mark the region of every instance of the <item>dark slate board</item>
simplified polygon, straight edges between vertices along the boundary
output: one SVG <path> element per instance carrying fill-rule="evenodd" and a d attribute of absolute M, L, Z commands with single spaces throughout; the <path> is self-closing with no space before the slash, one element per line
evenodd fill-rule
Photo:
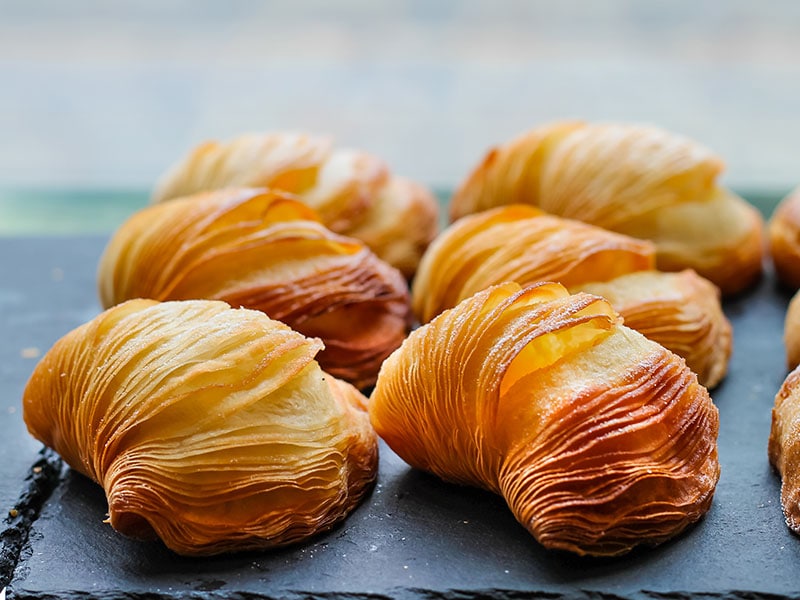
<path fill-rule="evenodd" d="M 785 528 L 779 504 L 779 481 L 767 463 L 766 448 L 773 398 L 785 376 L 782 331 L 787 296 L 778 291 L 769 275 L 756 290 L 724 306 L 735 329 L 735 349 L 727 381 L 712 393 L 721 415 L 720 448 L 722 475 L 710 513 L 686 534 L 664 545 L 615 559 L 583 559 L 562 553 L 545 551 L 511 516 L 501 499 L 485 492 L 449 485 L 409 468 L 383 445 L 378 485 L 362 505 L 339 527 L 302 545 L 283 550 L 200 560 L 176 557 L 159 544 L 127 540 L 102 523 L 106 508 L 102 491 L 91 482 L 67 469 L 33 526 L 8 590 L 13 598 L 304 598 L 323 597 L 468 598 L 516 598 L 533 596 L 651 598 L 800 596 L 800 540 Z M 0 288 L 4 310 L 0 316 L 4 333 L 2 393 L 3 406 L 18 406 L 21 387 L 33 365 L 18 358 L 19 347 L 45 347 L 66 330 L 97 313 L 93 272 L 104 241 L 99 238 L 0 240 L 4 268 Z M 25 487 L 23 479 L 39 448 L 28 439 L 17 412 L 2 419 L 3 451 L 4 500 Z M 64 277 L 54 282 L 51 269 L 62 269 Z"/>
<path fill-rule="evenodd" d="M 20 483 L 36 458 L 41 445 L 27 435 L 22 420 L 20 400 L 23 388 L 37 360 L 36 354 L 45 352 L 57 338 L 97 313 L 94 277 L 98 243 L 85 240 L 73 245 L 71 240 L 49 241 L 0 239 L 0 365 L 0 440 L 0 475 L 4 483 L 0 488 L 0 508 L 11 509 L 21 490 L 11 482 Z"/>
<path fill-rule="evenodd" d="M 40 354 L 45 352 L 58 337 L 97 314 L 99 307 L 95 298 L 94 269 L 102 239 L 0 239 L 0 482 L 0 515 L 3 519 L 0 531 L 0 584 L 4 582 L 13 567 L 31 520 L 35 517 L 41 501 L 50 490 L 53 472 L 60 465 L 57 457 L 40 457 L 41 444 L 29 436 L 22 421 L 20 400 L 24 386 Z M 34 465 L 40 473 L 33 474 Z"/>

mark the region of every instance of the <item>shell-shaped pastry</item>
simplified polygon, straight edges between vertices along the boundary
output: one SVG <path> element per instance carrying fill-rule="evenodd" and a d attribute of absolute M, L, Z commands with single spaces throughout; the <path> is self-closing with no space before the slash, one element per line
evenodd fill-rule
<path fill-rule="evenodd" d="M 583 290 L 605 296 L 623 317 L 626 324 L 683 357 L 707 387 L 714 387 L 725 375 L 732 348 L 732 329 L 722 309 L 719 289 L 689 269 L 677 274 L 655 271 L 654 249 L 651 243 L 608 231 L 585 223 L 550 215 L 528 205 L 509 205 L 463 217 L 442 232 L 423 257 L 412 289 L 412 307 L 422 323 L 480 290 L 509 280 L 524 285 L 545 281 L 557 281 L 574 292 Z"/>
<path fill-rule="evenodd" d="M 407 284 L 401 273 L 378 258 L 361 241 L 335 234 L 319 223 L 312 210 L 283 192 L 253 189 L 225 189 L 147 207 L 129 218 L 112 237 L 101 259 L 98 276 L 101 301 L 105 308 L 134 297 L 161 300 L 212 299 L 262 311 L 307 336 L 321 338 L 326 346 L 317 359 L 325 370 L 360 387 L 373 384 L 381 363 L 404 339 L 410 316 Z"/>
<path fill-rule="evenodd" d="M 700 518 L 709 508 L 719 473 L 717 450 L 718 414 L 706 390 L 678 356 L 624 326 L 606 300 L 589 294 L 569 295 L 564 287 L 553 283 L 524 288 L 508 282 L 480 292 L 411 333 L 403 345 L 385 361 L 368 407 L 372 423 L 391 448 L 410 465 L 433 473 L 448 481 L 477 486 L 502 494 L 517 519 L 546 547 L 593 555 L 619 555 L 639 544 L 655 544 L 669 539 Z"/>
<path fill-rule="evenodd" d="M 392 175 L 383 161 L 367 153 L 349 149 L 335 149 L 328 138 L 286 133 L 244 134 L 225 142 L 212 141 L 199 145 L 162 176 L 153 194 L 153 202 L 160 202 L 205 191 L 229 187 L 269 187 L 293 193 L 318 212 L 324 224 L 335 232 L 361 239 L 381 258 L 396 267 L 409 278 L 413 275 L 420 257 L 438 230 L 438 203 L 432 193 L 420 184 Z"/>
<path fill-rule="evenodd" d="M 300 541 L 339 522 L 356 506 L 376 477 L 377 445 L 366 411 L 366 400 L 355 388 L 324 373 L 313 358 L 322 345 L 257 311 L 232 308 L 219 301 L 160 302 L 133 299 L 108 310 L 61 338 L 36 366 L 23 395 L 24 419 L 32 435 L 58 452 L 70 466 L 100 484 L 106 492 L 110 525 L 124 534 L 141 539 L 161 538 L 170 549 L 183 555 L 204 555 L 277 546 Z"/>
<path fill-rule="evenodd" d="M 751 285 L 762 272 L 763 246 L 763 219 L 752 206 L 716 182 L 723 167 L 720 159 L 695 142 L 653 127 L 618 124 L 588 124 L 580 122 L 559 122 L 532 130 L 507 144 L 491 150 L 456 192 L 451 203 L 451 219 L 501 205 L 515 203 L 533 204 L 550 213 L 581 220 L 605 228 L 656 243 L 658 268 L 669 272 L 691 268 L 717 285 L 725 295 L 738 292 Z"/>
<path fill-rule="evenodd" d="M 796 368 L 800 363 L 800 292 L 796 292 L 789 303 L 786 313 L 784 323 L 784 341 L 786 353 L 787 365 L 790 370 Z"/>
<path fill-rule="evenodd" d="M 780 202 L 771 216 L 768 226 L 768 236 L 770 253 L 777 276 L 782 283 L 793 290 L 800 288 L 800 186 Z"/>
<path fill-rule="evenodd" d="M 787 526 L 796 533 L 800 534 L 800 368 L 795 368 L 786 378 L 775 399 L 772 414 L 772 422 L 768 445 L 768 454 L 770 462 L 780 475 L 782 480 L 781 491 L 781 503 Z"/>

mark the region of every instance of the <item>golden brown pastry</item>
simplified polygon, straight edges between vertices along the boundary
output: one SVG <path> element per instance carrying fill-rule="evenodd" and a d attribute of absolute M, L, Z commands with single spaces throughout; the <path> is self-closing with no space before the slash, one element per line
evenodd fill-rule
<path fill-rule="evenodd" d="M 431 192 L 421 185 L 391 174 L 385 162 L 364 152 L 334 148 L 328 138 L 284 133 L 245 134 L 225 142 L 207 142 L 197 147 L 162 176 L 153 194 L 153 202 L 160 202 L 205 191 L 229 187 L 269 187 L 293 193 L 318 212 L 323 222 L 333 231 L 361 239 L 381 258 L 396 267 L 409 279 L 413 274 L 421 255 L 438 230 L 438 204 Z"/>
<path fill-rule="evenodd" d="M 581 291 L 604 296 L 623 317 L 625 325 L 639 332 L 685 359 L 688 366 L 696 373 L 701 384 L 712 389 L 725 377 L 732 350 L 732 327 L 721 307 L 719 289 L 690 269 L 676 273 L 665 273 L 657 271 L 642 271 L 621 276 L 606 282 L 599 282 L 573 287 L 571 291 Z"/>
<path fill-rule="evenodd" d="M 510 205 L 463 217 L 440 234 L 423 257 L 413 287 L 412 304 L 419 321 L 425 322 L 480 290 L 509 280 L 525 285 L 543 281 L 558 281 L 573 292 L 582 290 L 605 296 L 623 317 L 627 325 L 683 357 L 707 387 L 714 387 L 725 375 L 732 348 L 732 329 L 721 307 L 718 288 L 689 269 L 675 274 L 656 271 L 653 244 L 576 221 L 553 216 L 527 205 Z"/>
<path fill-rule="evenodd" d="M 768 446 L 769 461 L 782 477 L 781 494 L 781 503 L 787 526 L 796 533 L 800 534 L 800 368 L 795 368 L 787 377 L 775 398 L 772 414 L 772 423 Z"/>
<path fill-rule="evenodd" d="M 784 342 L 786 351 L 787 365 L 790 370 L 796 368 L 800 362 L 800 292 L 797 292 L 792 298 L 788 305 L 784 323 Z"/>
<path fill-rule="evenodd" d="M 339 522 L 355 507 L 376 477 L 377 449 L 375 434 L 368 422 L 364 398 L 355 388 L 324 373 L 313 358 L 322 346 L 319 340 L 309 339 L 256 311 L 236 309 L 217 301 L 158 302 L 132 299 L 105 312 L 60 339 L 35 368 L 23 395 L 24 419 L 32 435 L 58 452 L 70 466 L 103 486 L 108 502 L 108 522 L 119 532 L 139 539 L 161 538 L 170 549 L 182 555 L 205 555 L 278 546 L 300 541 Z"/>
<path fill-rule="evenodd" d="M 419 328 L 385 361 L 369 404 L 370 417 L 379 435 L 410 465 L 433 473 L 448 481 L 481 487 L 502 495 L 518 520 L 546 547 L 593 555 L 619 555 L 640 544 L 662 543 L 695 522 L 708 510 L 719 474 L 717 451 L 718 414 L 707 392 L 680 358 L 624 325 L 606 300 L 587 294 L 570 295 L 562 285 L 548 283 L 523 289 L 513 282 L 483 290 Z"/>
<path fill-rule="evenodd" d="M 581 122 L 559 122 L 535 129 L 502 146 L 491 150 L 455 193 L 451 203 L 451 219 L 502 205 L 515 203 L 532 204 L 550 213 L 587 222 L 614 231 L 656 242 L 658 268 L 667 272 L 691 268 L 717 285 L 725 295 L 739 292 L 752 284 L 762 272 L 763 246 L 763 219 L 753 207 L 716 182 L 723 166 L 720 159 L 703 147 L 685 138 L 651 127 L 616 124 L 588 124 Z"/>
<path fill-rule="evenodd" d="M 793 290 L 800 288 L 800 188 L 798 188 L 781 201 L 770 218 L 768 229 L 768 236 L 771 256 L 776 273 L 780 281 L 786 286 Z"/>
<path fill-rule="evenodd" d="M 317 359 L 325 370 L 360 387 L 373 384 L 383 359 L 404 340 L 410 316 L 407 284 L 400 273 L 376 257 L 361 241 L 332 233 L 319 222 L 311 209 L 282 192 L 253 189 L 226 189 L 147 207 L 127 220 L 112 237 L 101 259 L 98 274 L 101 302 L 106 307 L 137 297 L 161 300 L 208 299 L 224 300 L 233 306 L 257 309 L 308 336 L 321 338 L 326 346 Z"/>

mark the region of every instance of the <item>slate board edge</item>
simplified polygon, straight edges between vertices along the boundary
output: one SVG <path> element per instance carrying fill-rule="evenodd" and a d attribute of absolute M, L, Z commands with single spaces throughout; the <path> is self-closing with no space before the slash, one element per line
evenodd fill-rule
<path fill-rule="evenodd" d="M 83 591 L 61 591 L 45 594 L 30 594 L 23 590 L 16 591 L 9 587 L 7 600 L 84 600 L 88 598 L 103 600 L 292 600 L 524 600 L 535 598 L 550 600 L 687 600 L 778 600 L 786 597 L 772 594 L 743 590 L 732 590 L 720 593 L 708 592 L 660 592 L 643 590 L 627 595 L 620 595 L 589 590 L 578 590 L 566 592 L 556 592 L 543 590 L 495 589 L 467 590 L 458 589 L 434 590 L 419 588 L 399 588 L 388 594 L 341 592 L 311 592 L 299 590 L 289 590 L 279 595 L 262 594 L 249 592 L 192 592 L 163 594 L 146 591 L 140 592 L 125 592 L 91 593 Z"/>
<path fill-rule="evenodd" d="M 0 533 L 0 589 L 9 584 L 27 544 L 30 531 L 44 504 L 50 497 L 64 475 L 65 467 L 60 457 L 51 449 L 42 446 L 39 459 L 32 465 L 28 475 L 23 483 L 23 487 L 19 499 L 14 508 L 15 514 L 7 514 L 3 529 Z"/>

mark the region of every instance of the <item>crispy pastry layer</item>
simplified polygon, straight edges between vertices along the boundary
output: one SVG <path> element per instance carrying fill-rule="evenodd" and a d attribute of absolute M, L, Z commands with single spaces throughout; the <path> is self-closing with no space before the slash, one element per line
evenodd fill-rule
<path fill-rule="evenodd" d="M 798 188 L 780 202 L 770 219 L 768 229 L 768 235 L 770 252 L 777 276 L 782 283 L 793 290 L 800 288 L 800 188 Z"/>
<path fill-rule="evenodd" d="M 787 377 L 775 398 L 772 414 L 772 422 L 768 446 L 769 461 L 782 477 L 781 494 L 781 504 L 788 527 L 796 533 L 800 534 L 800 368 L 795 368 Z"/>
<path fill-rule="evenodd" d="M 624 318 L 625 325 L 639 332 L 685 359 L 688 366 L 696 373 L 701 384 L 712 389 L 725 377 L 732 350 L 733 336 L 732 327 L 721 307 L 719 288 L 690 269 L 675 273 L 665 273 L 657 271 L 643 271 L 622 276 L 606 282 L 573 287 L 571 291 L 584 291 L 605 297 Z"/>
<path fill-rule="evenodd" d="M 608 231 L 591 225 L 550 215 L 528 205 L 508 205 L 461 218 L 440 234 L 423 257 L 413 286 L 412 305 L 417 316 L 423 323 L 482 289 L 506 281 L 527 285 L 543 281 L 558 281 L 572 291 L 584 290 L 607 298 L 629 326 L 685 358 L 689 366 L 697 373 L 702 384 L 713 388 L 725 375 L 732 348 L 732 329 L 721 307 L 718 288 L 690 270 L 675 274 L 655 271 L 654 250 L 651 243 Z"/>
<path fill-rule="evenodd" d="M 368 407 L 373 425 L 393 450 L 412 466 L 430 471 L 448 481 L 478 486 L 502 494 L 519 521 L 546 547 L 593 555 L 618 555 L 638 545 L 663 542 L 699 519 L 708 510 L 719 474 L 716 443 L 719 416 L 707 392 L 679 357 L 620 324 L 617 314 L 604 299 L 587 294 L 569 295 L 562 286 L 550 283 L 523 289 L 509 282 L 478 293 L 419 328 L 385 362 Z"/>
<path fill-rule="evenodd" d="M 685 138 L 651 127 L 611 124 L 588 124 L 580 122 L 560 122 L 535 129 L 502 146 L 492 149 L 458 189 L 451 202 L 451 219 L 501 205 L 516 203 L 532 204 L 550 213 L 581 220 L 595 225 L 656 243 L 658 269 L 669 271 L 691 268 L 717 285 L 725 295 L 735 293 L 751 285 L 762 272 L 763 246 L 763 221 L 759 213 L 742 199 L 716 183 L 723 166 L 721 160 L 703 147 Z"/>
<path fill-rule="evenodd" d="M 405 338 L 410 314 L 407 284 L 399 272 L 375 256 L 361 241 L 332 233 L 319 222 L 311 209 L 284 193 L 254 189 L 226 189 L 151 206 L 133 215 L 113 236 L 100 262 L 98 275 L 101 300 L 105 308 L 136 297 L 160 300 L 209 299 L 224 300 L 233 306 L 257 309 L 307 335 L 322 338 L 325 346 L 318 359 L 325 370 L 360 387 L 374 383 L 380 364 Z"/>
<path fill-rule="evenodd" d="M 184 555 L 205 555 L 282 545 L 302 540 L 339 522 L 356 506 L 377 474 L 377 443 L 365 410 L 365 399 L 355 388 L 324 373 L 313 358 L 323 345 L 317 340 L 309 339 L 257 311 L 233 309 L 220 301 L 159 302 L 133 299 L 108 310 L 60 339 L 36 366 L 23 395 L 24 418 L 30 433 L 60 454 L 69 465 L 100 484 L 107 494 L 110 525 L 124 534 L 146 540 L 158 535 L 171 550 Z"/>
<path fill-rule="evenodd" d="M 527 205 L 510 205 L 467 216 L 453 223 L 438 236 L 424 256 L 413 284 L 412 306 L 417 317 L 424 323 L 446 309 L 490 285 L 510 281 L 525 284 L 548 280 L 557 281 L 568 287 L 594 281 L 604 281 L 627 273 L 655 268 L 654 249 L 651 243 L 612 233 L 577 221 L 559 218 Z"/>
<path fill-rule="evenodd" d="M 413 275 L 421 255 L 438 230 L 438 205 L 434 196 L 422 185 L 392 175 L 384 162 L 364 152 L 334 148 L 328 138 L 283 133 L 246 134 L 225 142 L 208 142 L 198 146 L 163 175 L 153 194 L 153 202 L 160 202 L 205 191 L 229 187 L 270 187 L 295 194 L 304 202 L 316 210 L 327 227 L 336 232 L 361 239 L 380 257 L 399 269 L 408 279 Z"/>
<path fill-rule="evenodd" d="M 800 292 L 796 292 L 789 303 L 787 309 L 784 322 L 784 340 L 788 369 L 793 369 L 800 364 Z"/>

